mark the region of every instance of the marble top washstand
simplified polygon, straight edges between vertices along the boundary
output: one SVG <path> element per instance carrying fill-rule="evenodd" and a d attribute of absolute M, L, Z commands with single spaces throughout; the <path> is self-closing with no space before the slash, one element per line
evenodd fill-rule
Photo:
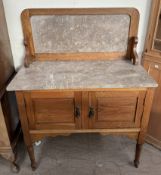
<path fill-rule="evenodd" d="M 133 65 L 130 61 L 124 60 L 119 60 L 115 61 L 51 61 L 39 62 L 37 61 L 32 63 L 29 68 L 22 67 L 6 89 L 9 91 L 44 90 L 75 90 L 77 89 L 82 90 L 86 89 L 90 90 L 100 88 L 100 89 L 111 88 L 138 88 L 157 87 L 157 83 L 151 78 L 141 65 Z"/>

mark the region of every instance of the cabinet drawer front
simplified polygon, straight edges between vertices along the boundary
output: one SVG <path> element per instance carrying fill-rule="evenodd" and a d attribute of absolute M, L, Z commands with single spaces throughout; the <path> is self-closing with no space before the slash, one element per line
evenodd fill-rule
<path fill-rule="evenodd" d="M 89 108 L 93 108 L 94 112 L 94 116 L 89 119 L 90 127 L 91 128 L 113 128 L 118 127 L 120 128 L 125 127 L 129 128 L 134 127 L 140 127 L 140 122 L 143 110 L 143 105 L 144 101 L 145 93 L 144 91 L 140 92 L 135 92 L 131 91 L 123 92 L 119 91 L 121 92 L 91 92 L 89 95 Z"/>
<path fill-rule="evenodd" d="M 75 107 L 78 106 L 80 107 L 81 103 L 81 97 L 80 93 L 68 92 L 70 93 L 51 93 L 47 92 L 41 93 L 35 93 L 33 92 L 25 95 L 25 98 L 27 106 L 27 114 L 30 128 L 35 129 L 63 129 L 61 128 L 70 129 L 78 128 L 80 127 L 81 117 L 77 118 L 75 116 Z"/>

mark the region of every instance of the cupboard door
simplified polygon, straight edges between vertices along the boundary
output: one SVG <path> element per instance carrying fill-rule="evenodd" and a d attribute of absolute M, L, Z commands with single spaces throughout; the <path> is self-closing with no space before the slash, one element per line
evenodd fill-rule
<path fill-rule="evenodd" d="M 145 69 L 148 71 L 149 75 L 150 75 L 155 79 L 158 84 L 158 86 L 155 91 L 153 102 L 152 109 L 151 111 L 149 124 L 148 131 L 148 140 L 149 138 L 151 143 L 152 141 L 152 144 L 156 142 L 157 145 L 161 147 L 161 64 L 154 62 L 145 61 L 144 64 Z"/>
<path fill-rule="evenodd" d="M 107 128 L 135 128 L 135 127 L 139 128 L 140 126 L 141 118 L 143 111 L 143 106 L 145 95 L 145 91 L 109 91 L 107 92 L 90 92 L 89 95 L 89 125 L 90 128 L 98 128 L 96 129 L 102 128 L 106 129 Z"/>
<path fill-rule="evenodd" d="M 32 92 L 28 93 L 25 93 L 25 97 L 26 107 L 29 124 L 30 129 L 77 129 L 81 128 L 81 93 L 79 92 Z"/>

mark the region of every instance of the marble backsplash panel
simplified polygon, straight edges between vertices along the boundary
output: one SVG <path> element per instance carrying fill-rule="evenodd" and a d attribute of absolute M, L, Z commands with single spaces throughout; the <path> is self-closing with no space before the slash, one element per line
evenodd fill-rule
<path fill-rule="evenodd" d="M 130 22 L 130 16 L 126 15 L 37 15 L 31 17 L 31 22 L 34 44 L 36 54 L 37 53 L 61 53 L 94 52 L 123 52 L 127 50 L 128 37 Z"/>

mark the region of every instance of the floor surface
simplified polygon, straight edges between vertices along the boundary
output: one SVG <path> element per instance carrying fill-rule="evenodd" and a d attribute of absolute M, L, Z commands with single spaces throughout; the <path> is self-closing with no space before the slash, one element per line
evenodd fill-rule
<path fill-rule="evenodd" d="M 30 167 L 30 163 L 28 155 L 25 150 L 25 146 L 21 143 L 18 148 L 18 163 L 21 169 L 20 170 L 19 175 L 161 175 L 161 152 L 150 145 L 144 143 L 141 160 L 140 167 L 136 169 L 133 164 L 135 145 L 135 141 L 129 139 L 125 137 L 102 136 L 98 134 L 73 134 L 73 135 L 66 137 L 61 136 L 53 138 L 44 139 L 40 146 L 35 146 L 35 152 L 36 158 L 38 162 L 38 169 L 33 172 Z M 7 161 L 0 157 L 0 175 L 9 175 L 13 174 L 10 169 L 10 165 Z"/>

